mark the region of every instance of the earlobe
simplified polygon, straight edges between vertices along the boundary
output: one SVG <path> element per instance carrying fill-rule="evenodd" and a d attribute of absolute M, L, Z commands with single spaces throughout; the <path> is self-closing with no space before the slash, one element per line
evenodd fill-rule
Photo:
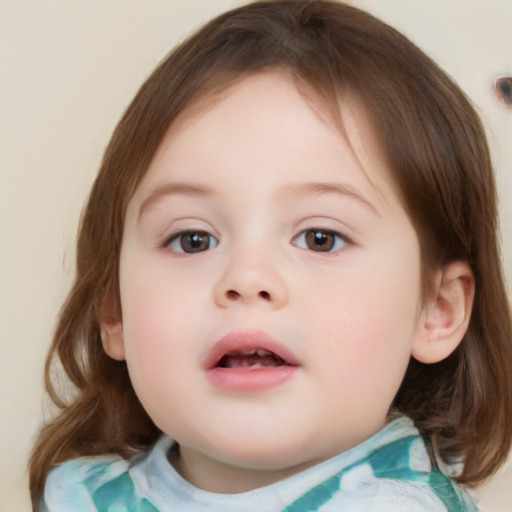
<path fill-rule="evenodd" d="M 474 278 L 468 263 L 457 261 L 445 265 L 436 273 L 433 294 L 427 301 L 423 311 L 423 318 L 419 333 L 410 354 L 417 360 L 427 364 L 439 362 L 449 356 L 457 347 L 463 339 L 469 324 L 474 296 Z"/>
<path fill-rule="evenodd" d="M 104 301 L 101 306 L 99 314 L 100 320 L 100 334 L 103 348 L 107 355 L 116 360 L 121 361 L 125 360 L 125 354 L 122 322 L 120 318 L 120 314 L 117 307 L 113 306 L 112 298 Z"/>
<path fill-rule="evenodd" d="M 119 321 L 119 323 L 112 325 L 101 324 L 101 329 L 100 333 L 103 347 L 106 353 L 112 358 L 119 361 L 125 360 L 125 355 L 123 333 L 122 325 Z"/>

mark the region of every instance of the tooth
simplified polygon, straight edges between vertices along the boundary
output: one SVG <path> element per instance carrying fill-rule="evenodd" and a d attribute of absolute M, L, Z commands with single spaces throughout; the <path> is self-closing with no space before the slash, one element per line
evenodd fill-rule
<path fill-rule="evenodd" d="M 267 350 L 258 349 L 257 351 L 256 349 L 256 354 L 261 357 L 265 356 L 270 355 L 270 352 L 266 351 Z"/>

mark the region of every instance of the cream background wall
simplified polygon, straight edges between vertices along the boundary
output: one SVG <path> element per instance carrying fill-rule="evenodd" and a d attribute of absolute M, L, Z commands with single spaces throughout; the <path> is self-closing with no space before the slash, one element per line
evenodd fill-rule
<path fill-rule="evenodd" d="M 30 511 L 25 468 L 28 452 L 44 412 L 41 405 L 43 361 L 50 341 L 55 316 L 73 277 L 74 240 L 80 211 L 112 129 L 144 78 L 175 43 L 213 15 L 245 2 L 235 0 L 111 0 L 0 0 L 0 434 L 0 512 Z M 511 0 L 353 0 L 354 4 L 369 9 L 410 36 L 456 78 L 478 106 L 489 133 L 497 169 L 500 192 L 504 257 L 509 290 L 512 286 L 512 111 L 500 104 L 492 90 L 493 79 L 498 75 L 512 72 L 512 4 Z M 512 468 L 510 464 L 479 492 L 485 510 L 492 512 L 512 512 Z"/>

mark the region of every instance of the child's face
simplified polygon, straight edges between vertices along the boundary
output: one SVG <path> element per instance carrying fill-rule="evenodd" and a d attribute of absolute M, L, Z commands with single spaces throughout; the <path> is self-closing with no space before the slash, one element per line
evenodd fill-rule
<path fill-rule="evenodd" d="M 140 400 L 157 425 L 181 443 L 181 467 L 191 481 L 210 490 L 228 492 L 256 486 L 250 483 L 223 488 L 200 476 L 206 472 L 250 474 L 269 475 L 268 482 L 346 450 L 370 436 L 385 424 L 387 412 L 406 370 L 413 345 L 421 334 L 421 291 L 419 246 L 415 230 L 400 203 L 366 117 L 354 100 L 341 106 L 350 144 L 328 119 L 302 97 L 283 75 L 272 73 L 246 78 L 169 133 L 128 207 L 121 256 L 120 284 L 123 332 L 113 343 L 128 363 L 130 375 Z"/>

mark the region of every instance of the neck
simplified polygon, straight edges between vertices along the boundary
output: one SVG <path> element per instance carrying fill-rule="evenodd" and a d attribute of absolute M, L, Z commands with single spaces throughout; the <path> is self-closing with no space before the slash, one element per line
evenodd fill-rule
<path fill-rule="evenodd" d="M 283 469 L 257 469 L 228 464 L 206 456 L 191 449 L 180 447 L 179 451 L 169 455 L 169 461 L 180 475 L 191 484 L 205 491 L 222 494 L 234 494 L 246 492 L 270 485 L 302 471 L 320 461 L 315 461 Z"/>

